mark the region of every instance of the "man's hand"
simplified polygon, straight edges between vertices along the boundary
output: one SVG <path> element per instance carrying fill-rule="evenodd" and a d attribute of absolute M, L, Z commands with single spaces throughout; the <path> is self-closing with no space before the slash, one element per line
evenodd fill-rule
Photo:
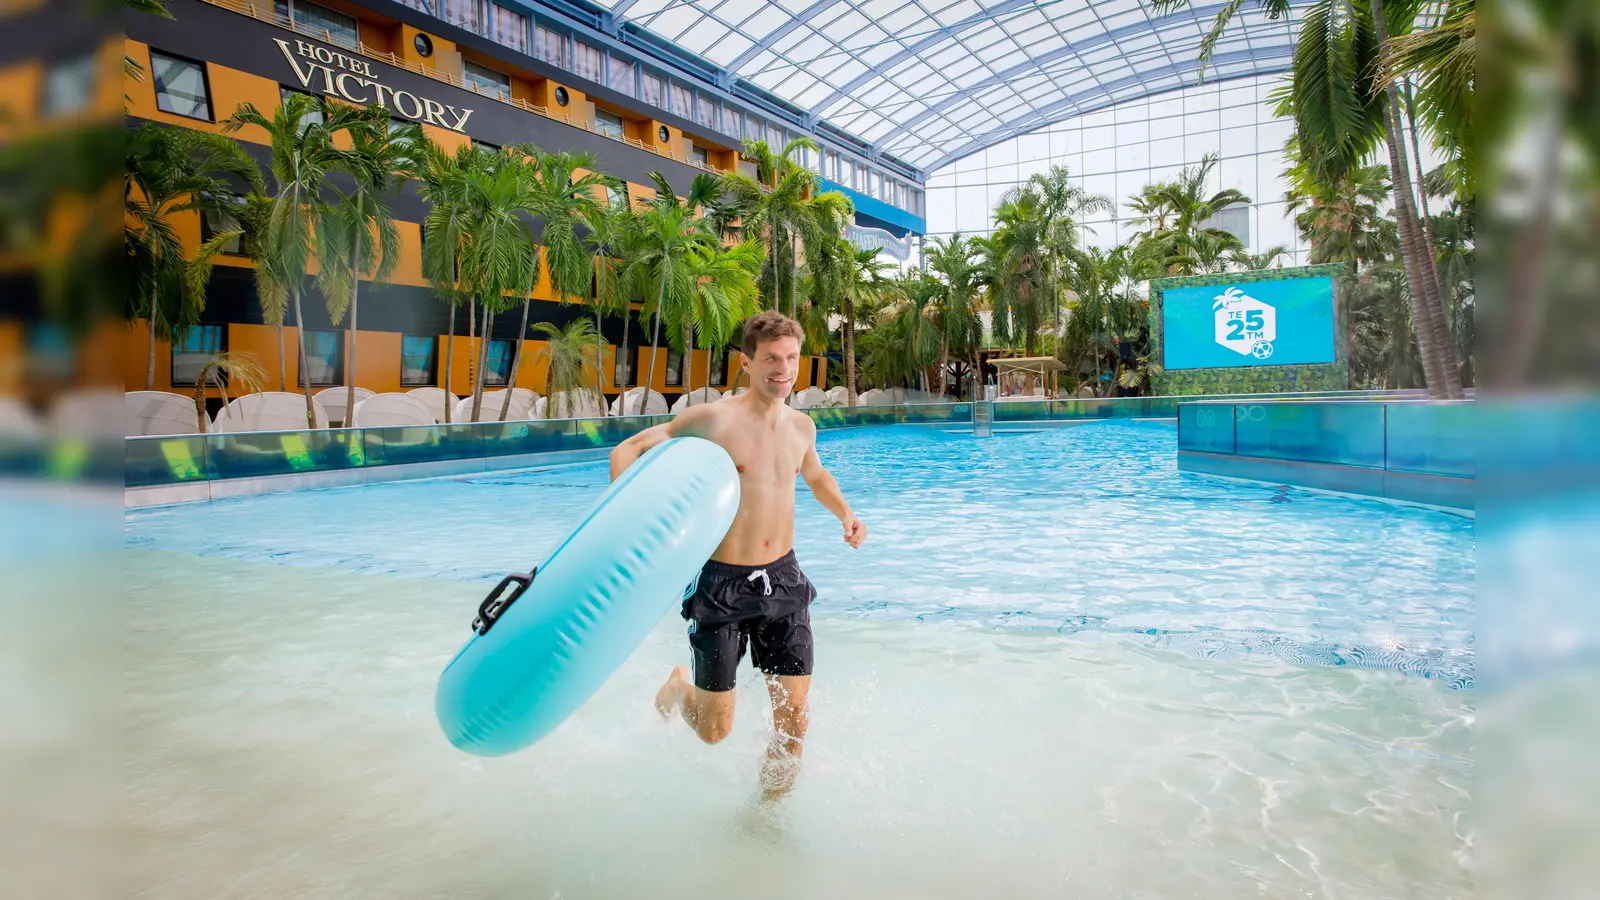
<path fill-rule="evenodd" d="M 868 535 L 868 527 L 851 512 L 842 520 L 844 531 L 844 541 L 853 548 L 858 549 L 866 539 Z"/>

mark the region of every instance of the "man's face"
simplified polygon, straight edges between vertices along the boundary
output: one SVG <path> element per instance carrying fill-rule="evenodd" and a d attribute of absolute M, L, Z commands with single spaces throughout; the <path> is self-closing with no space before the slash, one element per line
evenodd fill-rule
<path fill-rule="evenodd" d="M 742 364 L 750 379 L 751 389 L 774 399 L 785 399 L 792 390 L 797 375 L 800 356 L 800 342 L 795 337 L 782 337 L 758 344 L 753 357 L 744 356 Z"/>

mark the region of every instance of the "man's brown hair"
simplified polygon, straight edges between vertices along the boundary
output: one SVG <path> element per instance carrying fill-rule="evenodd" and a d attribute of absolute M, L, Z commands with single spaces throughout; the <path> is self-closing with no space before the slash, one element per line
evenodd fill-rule
<path fill-rule="evenodd" d="M 803 344 L 804 334 L 801 325 L 796 321 L 775 310 L 770 310 L 759 313 L 747 320 L 744 326 L 741 348 L 746 357 L 754 358 L 757 346 L 761 343 L 785 337 L 794 337 Z"/>

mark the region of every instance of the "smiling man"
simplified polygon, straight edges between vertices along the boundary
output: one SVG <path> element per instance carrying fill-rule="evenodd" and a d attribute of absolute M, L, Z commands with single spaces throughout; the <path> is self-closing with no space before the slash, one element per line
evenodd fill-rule
<path fill-rule="evenodd" d="M 860 548 L 869 530 L 856 517 L 816 453 L 816 425 L 809 416 L 784 405 L 797 377 L 803 331 L 798 323 L 774 310 L 753 316 L 744 327 L 741 363 L 752 387 L 729 400 L 688 407 L 671 422 L 645 430 L 619 445 L 611 454 L 611 477 L 614 481 L 647 450 L 673 437 L 696 436 L 719 444 L 734 461 L 740 477 L 740 505 L 729 531 L 686 594 L 682 614 L 687 621 L 694 672 L 677 666 L 655 698 L 663 718 L 679 713 L 703 741 L 715 745 L 733 729 L 737 668 L 748 646 L 753 664 L 765 674 L 776 732 L 763 769 L 763 788 L 769 799 L 787 792 L 794 782 L 808 724 L 807 699 L 814 658 L 808 608 L 816 592 L 798 565 L 793 551 L 796 476 L 803 477 L 815 497 L 842 522 L 845 543 Z"/>

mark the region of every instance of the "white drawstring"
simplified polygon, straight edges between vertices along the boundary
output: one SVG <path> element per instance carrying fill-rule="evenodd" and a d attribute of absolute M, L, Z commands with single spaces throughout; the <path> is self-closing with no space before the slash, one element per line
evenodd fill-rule
<path fill-rule="evenodd" d="M 747 578 L 747 582 L 753 582 L 758 577 L 762 579 L 764 586 L 763 596 L 771 596 L 772 592 L 771 581 L 765 569 L 759 569 L 752 572 Z"/>

